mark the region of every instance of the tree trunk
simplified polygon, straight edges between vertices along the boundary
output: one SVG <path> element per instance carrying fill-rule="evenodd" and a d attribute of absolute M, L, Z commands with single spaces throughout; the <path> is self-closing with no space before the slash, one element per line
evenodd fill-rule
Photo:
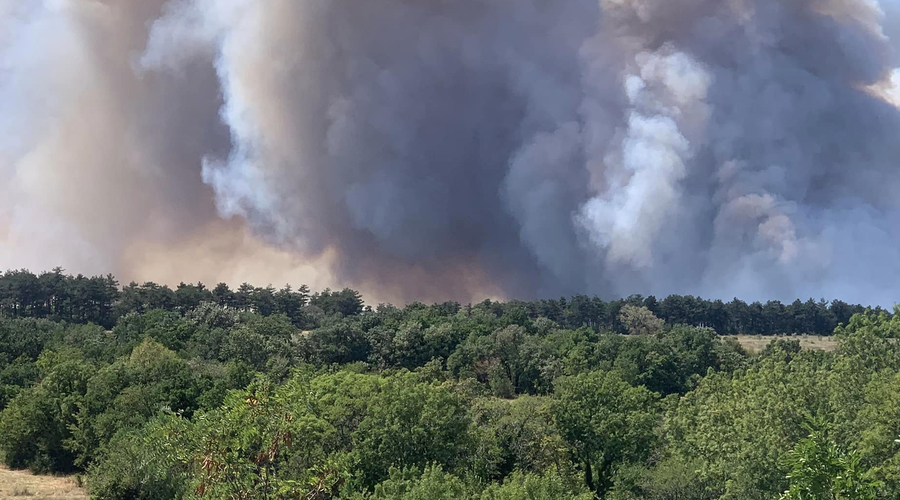
<path fill-rule="evenodd" d="M 588 487 L 592 492 L 596 491 L 595 488 L 592 473 L 592 469 L 591 464 L 589 459 L 585 463 L 585 480 Z"/>

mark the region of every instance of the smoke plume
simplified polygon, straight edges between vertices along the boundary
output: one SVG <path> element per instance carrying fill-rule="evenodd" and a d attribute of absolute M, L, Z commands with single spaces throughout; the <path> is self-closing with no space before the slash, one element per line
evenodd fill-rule
<path fill-rule="evenodd" d="M 114 272 L 127 279 L 304 281 L 314 286 L 354 286 L 385 300 L 479 299 L 488 296 L 526 298 L 585 292 L 605 296 L 678 293 L 751 299 L 829 297 L 887 305 L 900 299 L 900 71 L 900 5 L 892 0 L 0 0 L 0 266 L 39 269 L 62 265 L 74 272 Z"/>

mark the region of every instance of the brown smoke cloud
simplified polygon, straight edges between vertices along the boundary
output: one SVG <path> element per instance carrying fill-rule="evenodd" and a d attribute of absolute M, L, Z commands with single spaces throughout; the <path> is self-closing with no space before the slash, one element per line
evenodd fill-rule
<path fill-rule="evenodd" d="M 525 298 L 584 292 L 602 295 L 692 293 L 710 297 L 760 299 L 828 296 L 888 305 L 900 297 L 900 197 L 898 84 L 900 17 L 897 0 L 470 0 L 332 0 L 327 2 L 286 0 L 0 0 L 0 266 L 42 269 L 58 265 L 83 273 L 113 272 L 125 279 L 164 281 L 305 282 L 314 287 L 354 286 L 381 300 L 479 300 L 486 296 Z"/>

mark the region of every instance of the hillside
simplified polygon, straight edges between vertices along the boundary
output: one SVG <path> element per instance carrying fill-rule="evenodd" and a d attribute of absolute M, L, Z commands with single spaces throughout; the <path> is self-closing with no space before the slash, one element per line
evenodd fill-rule
<path fill-rule="evenodd" d="M 891 499 L 900 494 L 900 450 L 896 442 L 900 421 L 894 402 L 900 399 L 900 314 L 862 306 L 826 336 L 788 334 L 795 327 L 830 324 L 849 310 L 835 302 L 762 307 L 769 324 L 750 323 L 772 335 L 723 335 L 707 323 L 720 311 L 728 332 L 741 308 L 690 297 L 602 299 L 578 297 L 551 300 L 366 306 L 358 292 L 244 288 L 181 286 L 177 291 L 148 284 L 109 290 L 111 303 L 57 289 L 27 292 L 42 300 L 22 301 L 23 291 L 6 292 L 0 315 L 0 455 L 8 468 L 48 475 L 3 471 L 4 495 L 55 498 L 84 495 L 65 475 L 77 474 L 95 500 L 173 499 L 446 500 L 669 500 L 796 500 L 803 491 L 825 491 L 837 498 Z M 112 325 L 95 324 L 89 317 L 113 319 Z"/>

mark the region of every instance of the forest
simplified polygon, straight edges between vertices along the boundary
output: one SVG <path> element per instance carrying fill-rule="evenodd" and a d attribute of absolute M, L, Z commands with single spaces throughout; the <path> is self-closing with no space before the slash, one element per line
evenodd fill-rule
<path fill-rule="evenodd" d="M 56 269 L 38 275 L 21 269 L 0 274 L 0 460 L 10 468 L 57 474 L 75 474 L 95 499 L 532 500 L 892 499 L 900 497 L 900 309 L 891 311 L 833 300 L 751 303 L 682 296 L 604 299 L 580 295 L 550 300 L 367 306 L 359 292 L 349 289 L 312 292 L 307 288 L 181 284 L 174 289 L 154 283 L 120 285 L 114 276 L 72 276 Z M 838 345 L 834 352 L 802 350 L 792 334 L 834 335 Z M 780 335 L 759 353 L 746 352 L 734 338 L 735 334 Z"/>

